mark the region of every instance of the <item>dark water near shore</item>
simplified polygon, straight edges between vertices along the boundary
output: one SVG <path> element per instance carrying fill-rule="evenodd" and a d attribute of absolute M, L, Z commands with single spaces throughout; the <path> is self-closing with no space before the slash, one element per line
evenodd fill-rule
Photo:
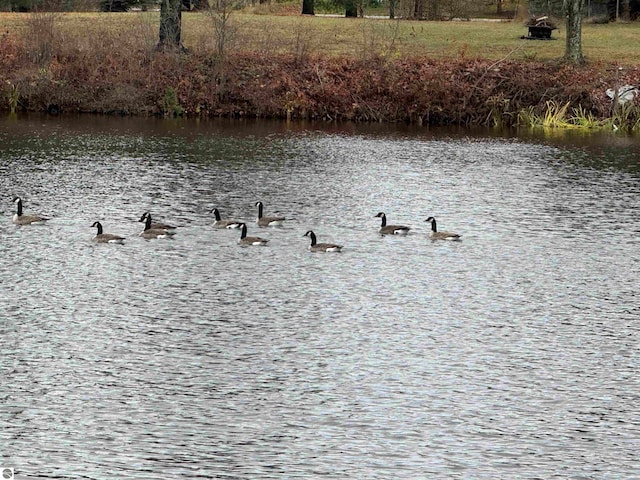
<path fill-rule="evenodd" d="M 0 467 L 12 467 L 20 477 L 114 479 L 186 478 L 483 479 L 639 479 L 640 306 L 640 139 L 611 135 L 534 135 L 371 126 L 216 121 L 203 123 L 144 119 L 66 118 L 31 117 L 0 122 L 0 331 Z M 267 247 L 239 247 L 238 232 L 211 228 L 213 206 L 227 216 L 248 221 L 249 233 L 270 239 Z M 180 227 L 174 239 L 148 241 L 136 236 L 143 226 L 136 221 L 144 211 Z M 22 196 L 26 212 L 51 216 L 46 226 L 13 226 L 13 195 Z M 425 217 L 436 216 L 439 228 L 463 234 L 462 242 L 430 242 Z M 263 200 L 266 212 L 288 217 L 283 228 L 257 228 L 254 203 Z M 413 227 L 405 238 L 379 236 L 377 211 L 385 211 L 390 222 Z M 320 239 L 345 245 L 341 254 L 308 253 L 308 228 Z M 124 246 L 92 244 L 96 219 L 110 232 L 128 237 Z"/>

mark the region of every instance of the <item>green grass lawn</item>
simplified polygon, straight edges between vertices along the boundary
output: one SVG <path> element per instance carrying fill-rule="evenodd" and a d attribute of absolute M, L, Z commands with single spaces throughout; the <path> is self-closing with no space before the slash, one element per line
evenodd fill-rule
<path fill-rule="evenodd" d="M 562 57 L 565 49 L 564 24 L 555 30 L 550 41 L 528 40 L 520 39 L 528 32 L 522 21 L 459 21 L 437 22 L 379 19 L 349 19 L 341 17 L 251 14 L 238 12 L 231 16 L 234 34 L 232 48 L 268 52 L 285 52 L 311 54 L 347 55 L 368 58 L 374 53 L 391 56 L 424 55 L 436 58 L 456 57 L 545 61 Z M 55 18 L 55 30 L 62 38 L 80 43 L 83 36 L 112 34 L 117 40 L 112 42 L 116 48 L 119 40 L 126 49 L 127 39 L 134 38 L 153 44 L 157 41 L 159 12 L 132 12 L 128 13 L 56 13 Z M 595 24 L 584 22 L 583 27 L 583 52 L 588 61 L 603 61 L 629 65 L 640 63 L 640 49 L 638 43 L 640 23 L 627 23 Z M 192 50 L 211 47 L 214 37 L 211 19 L 206 13 L 183 13 L 183 37 L 185 45 Z M 0 13 L 0 32 L 27 32 L 34 26 L 29 14 Z"/>

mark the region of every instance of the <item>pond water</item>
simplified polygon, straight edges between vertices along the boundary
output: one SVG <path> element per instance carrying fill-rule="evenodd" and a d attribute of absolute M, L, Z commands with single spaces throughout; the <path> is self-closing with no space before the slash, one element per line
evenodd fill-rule
<path fill-rule="evenodd" d="M 31 117 L 0 122 L 0 347 L 0 467 L 13 468 L 17 478 L 114 479 L 188 478 L 475 479 L 615 479 L 640 477 L 640 375 L 640 297 L 638 293 L 640 266 L 640 140 L 619 135 L 542 137 L 373 126 L 116 119 Z M 267 247 L 240 247 L 238 231 L 212 228 L 214 206 L 225 216 L 247 221 L 249 233 L 270 239 Z M 180 227 L 172 239 L 146 240 L 138 236 L 142 212 Z M 14 194 L 23 198 L 25 212 L 51 216 L 46 225 L 13 226 Z M 345 245 L 342 253 L 310 253 L 305 232 L 311 228 L 321 240 Z M 386 212 L 389 222 L 412 227 L 407 237 L 381 237 L 377 212 Z M 440 229 L 461 233 L 461 242 L 430 242 L 428 216 L 436 217 Z M 255 202 L 263 201 L 266 213 L 287 216 L 283 227 L 257 227 Z M 127 237 L 124 245 L 94 244 L 94 221 L 102 221 L 105 231 Z"/>

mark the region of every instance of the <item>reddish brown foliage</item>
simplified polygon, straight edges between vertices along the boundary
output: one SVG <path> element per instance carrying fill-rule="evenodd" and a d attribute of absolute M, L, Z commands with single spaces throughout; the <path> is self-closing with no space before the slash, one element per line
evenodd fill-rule
<path fill-rule="evenodd" d="M 463 59 L 438 60 L 427 58 L 377 59 L 361 60 L 318 56 L 301 61 L 291 56 L 267 56 L 248 53 L 234 55 L 220 66 L 208 55 L 195 53 L 184 55 L 141 50 L 135 52 L 112 49 L 89 54 L 80 50 L 57 54 L 45 66 L 33 64 L 22 42 L 5 33 L 0 44 L 0 82 L 16 86 L 20 94 L 20 105 L 24 110 L 39 111 L 114 113 L 133 115 L 160 115 L 176 113 L 167 109 L 167 88 L 175 90 L 181 112 L 189 116 L 242 116 L 280 118 L 303 118 L 443 124 L 477 125 L 485 123 L 497 113 L 505 124 L 514 123 L 520 110 L 531 106 L 542 113 L 548 101 L 579 106 L 599 118 L 607 117 L 610 104 L 604 92 L 616 83 L 624 84 L 640 77 L 640 69 L 627 69 L 621 74 L 603 65 L 576 67 L 558 63 L 495 61 Z"/>

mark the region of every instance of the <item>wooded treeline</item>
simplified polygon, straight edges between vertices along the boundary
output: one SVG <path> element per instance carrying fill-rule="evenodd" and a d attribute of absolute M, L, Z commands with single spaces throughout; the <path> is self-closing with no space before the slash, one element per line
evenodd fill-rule
<path fill-rule="evenodd" d="M 301 11 L 306 14 L 329 12 L 351 12 L 351 16 L 361 16 L 373 10 L 377 12 L 384 11 L 392 18 L 397 17 L 427 20 L 447 20 L 453 18 L 465 18 L 482 15 L 482 13 L 492 13 L 498 16 L 512 17 L 517 9 L 526 9 L 537 15 L 547 15 L 562 16 L 563 0 L 533 0 L 523 3 L 512 0 L 301 0 Z M 160 7 L 163 0 L 0 0 L 0 11 L 33 11 L 33 9 L 63 11 L 125 11 L 133 9 L 145 10 Z M 616 18 L 616 5 L 621 15 L 634 15 L 640 5 L 640 0 L 593 0 L 586 3 L 584 15 L 588 16 L 597 15 L 607 15 Z M 204 10 L 215 6 L 220 0 L 181 0 L 182 10 Z M 279 5 L 279 0 L 233 0 L 232 4 L 235 9 L 262 4 Z"/>

